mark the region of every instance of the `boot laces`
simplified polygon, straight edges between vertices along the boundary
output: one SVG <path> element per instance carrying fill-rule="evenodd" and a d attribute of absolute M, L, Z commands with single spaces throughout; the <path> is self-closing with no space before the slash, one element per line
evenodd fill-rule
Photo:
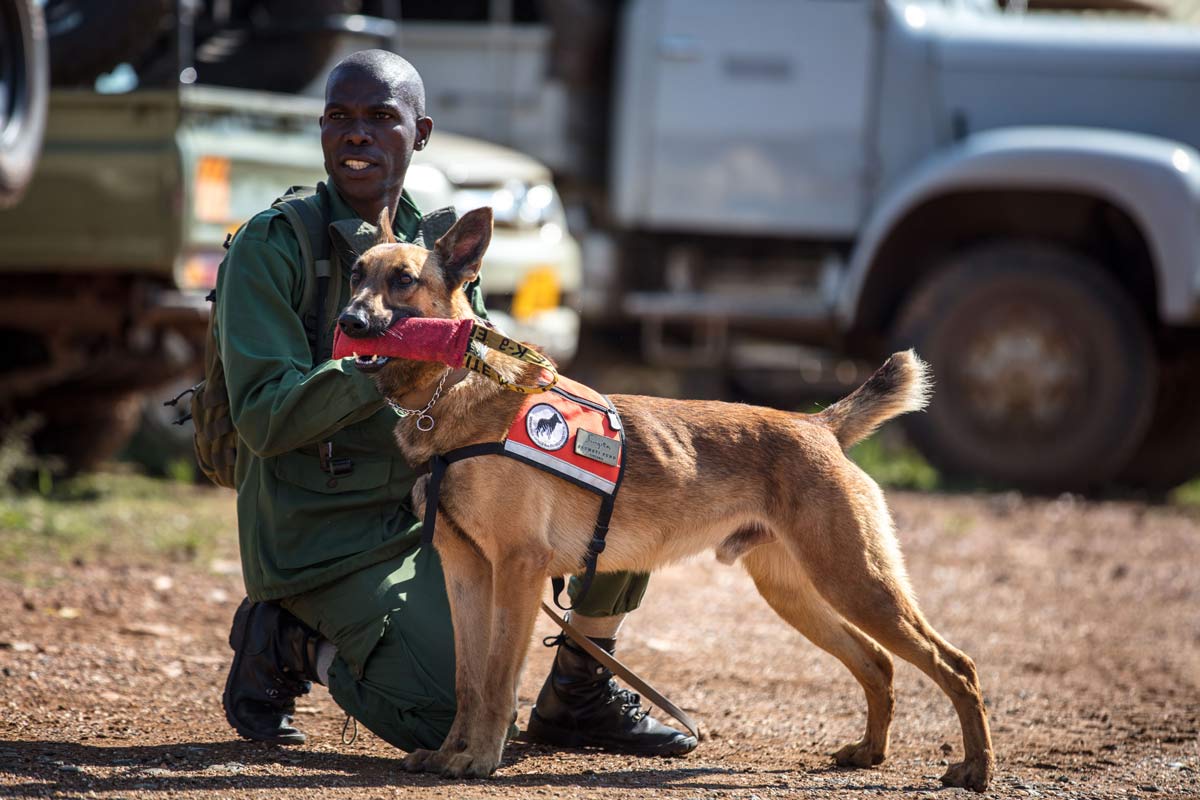
<path fill-rule="evenodd" d="M 609 703 L 619 703 L 623 715 L 629 716 L 634 723 L 638 722 L 650 714 L 651 708 L 642 706 L 640 695 L 628 689 L 619 687 L 612 675 L 612 673 L 599 664 L 601 674 L 608 673 L 607 684 L 608 696 L 604 702 Z M 556 635 L 545 637 L 542 642 L 545 647 L 556 648 L 571 641 L 565 633 L 560 632 Z"/>
<path fill-rule="evenodd" d="M 291 699 L 306 694 L 312 689 L 308 681 L 293 677 L 285 667 L 280 674 L 271 675 L 274 685 L 266 688 L 267 695 L 273 699 Z"/>
<path fill-rule="evenodd" d="M 614 681 L 610 680 L 611 692 L 609 702 L 620 702 L 622 714 L 630 717 L 634 722 L 638 722 L 650 713 L 650 709 L 641 705 L 640 695 L 628 689 L 618 687 Z"/>

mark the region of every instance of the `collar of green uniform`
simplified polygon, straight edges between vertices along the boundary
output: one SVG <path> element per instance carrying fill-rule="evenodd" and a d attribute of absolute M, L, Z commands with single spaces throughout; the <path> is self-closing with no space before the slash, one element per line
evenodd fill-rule
<path fill-rule="evenodd" d="M 331 222 L 330 227 L 334 242 L 346 263 L 350 264 L 360 255 L 379 242 L 380 234 L 378 227 L 372 222 L 362 219 L 341 196 L 332 180 L 327 180 Z M 398 241 L 411 242 L 417 237 L 421 213 L 406 191 L 402 191 L 401 199 L 393 220 L 393 230 Z"/>
<path fill-rule="evenodd" d="M 421 212 L 407 191 L 403 189 L 399 203 L 393 218 L 393 229 L 398 241 L 408 242 L 415 238 L 421 217 Z M 342 197 L 333 181 L 327 178 L 326 183 L 330 200 L 330 221 L 361 220 L 360 216 Z M 365 221 L 372 231 L 379 231 L 373 221 Z"/>

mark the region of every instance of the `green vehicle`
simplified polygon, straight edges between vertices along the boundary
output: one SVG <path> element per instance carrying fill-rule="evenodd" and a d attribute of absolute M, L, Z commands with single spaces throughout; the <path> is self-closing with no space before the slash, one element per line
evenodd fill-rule
<path fill-rule="evenodd" d="M 298 174 L 311 175 L 310 151 L 289 147 L 288 135 L 301 127 L 276 98 L 231 90 L 185 87 L 106 96 L 85 90 L 56 90 L 52 95 L 41 159 L 21 202 L 0 213 L 0 279 L 0 413 L 10 419 L 36 415 L 43 419 L 35 449 L 63 457 L 71 469 L 86 468 L 115 453 L 137 426 L 144 393 L 194 371 L 209 312 L 204 297 L 212 282 L 226 232 L 280 193 Z"/>
<path fill-rule="evenodd" d="M 312 184 L 324 178 L 317 128 L 320 100 L 221 87 L 182 86 L 112 95 L 68 88 L 52 91 L 42 158 L 21 202 L 0 215 L 0 422 L 36 415 L 43 421 L 34 443 L 38 452 L 60 456 L 71 470 L 85 469 L 114 454 L 144 420 L 143 409 L 161 408 L 161 400 L 198 379 L 209 308 L 204 298 L 214 284 L 226 236 L 294 185 Z M 579 248 L 570 235 L 547 169 L 530 158 L 496 146 L 439 132 L 410 170 L 408 186 L 418 204 L 429 209 L 455 204 L 461 211 L 505 197 L 531 198 L 498 223 L 484 285 L 502 325 L 545 345 L 561 361 L 575 354 L 579 315 L 572 309 L 580 284 Z M 190 453 L 190 427 L 174 427 L 176 455 Z M 149 423 L 170 432 L 162 415 L 149 414 Z"/>

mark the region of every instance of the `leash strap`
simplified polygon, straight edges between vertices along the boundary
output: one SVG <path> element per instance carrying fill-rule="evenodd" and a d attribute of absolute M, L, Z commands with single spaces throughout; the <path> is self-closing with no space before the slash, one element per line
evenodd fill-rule
<path fill-rule="evenodd" d="M 652 702 L 666 711 L 699 740 L 700 736 L 698 727 L 688 714 L 673 703 L 642 678 L 609 653 L 597 645 L 580 632 L 566 620 L 554 612 L 544 601 L 541 608 L 568 637 L 592 657 L 617 675 Z"/>
<path fill-rule="evenodd" d="M 505 389 L 525 394 L 538 394 L 549 390 L 556 385 L 559 377 L 554 364 L 547 358 L 528 345 L 508 337 L 476 320 L 469 339 L 512 358 L 541 367 L 549 376 L 548 380 L 532 386 L 513 383 L 501 375 L 482 358 L 468 349 L 464 356 L 462 366 L 493 381 Z"/>

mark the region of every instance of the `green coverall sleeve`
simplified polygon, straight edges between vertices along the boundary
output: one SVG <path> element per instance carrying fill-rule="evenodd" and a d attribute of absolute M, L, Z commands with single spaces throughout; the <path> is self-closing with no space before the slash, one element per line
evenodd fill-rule
<path fill-rule="evenodd" d="M 273 223 L 259 216 L 235 239 L 220 274 L 216 306 L 218 341 L 226 378 L 233 421 L 241 439 L 259 457 L 270 457 L 323 441 L 333 433 L 378 411 L 384 402 L 372 379 L 343 360 L 330 360 L 314 367 L 303 323 L 297 309 L 300 304 L 300 254 L 291 230 L 282 222 Z"/>

